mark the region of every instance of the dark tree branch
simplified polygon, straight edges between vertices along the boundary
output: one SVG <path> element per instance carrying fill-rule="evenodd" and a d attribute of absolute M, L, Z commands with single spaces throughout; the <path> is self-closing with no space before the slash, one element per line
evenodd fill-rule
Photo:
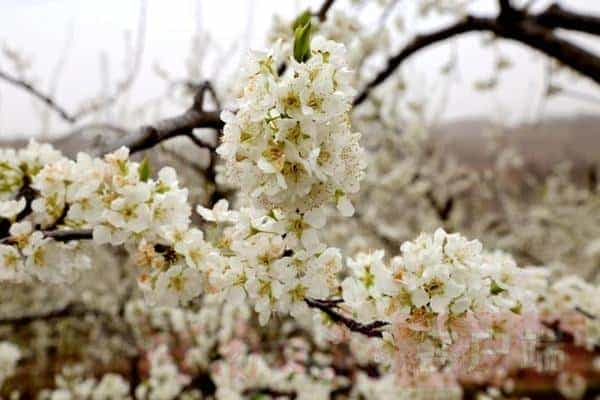
<path fill-rule="evenodd" d="M 558 4 L 553 4 L 544 11 L 533 17 L 536 23 L 550 29 L 555 29 L 557 28 L 587 33 L 595 35 L 600 35 L 600 16 L 578 13 L 565 9 Z"/>
<path fill-rule="evenodd" d="M 370 82 L 366 86 L 353 101 L 355 106 L 361 104 L 369 95 L 372 90 L 383 82 L 392 75 L 397 68 L 407 59 L 420 50 L 433 44 L 464 33 L 469 32 L 487 29 L 487 24 L 481 24 L 482 20 L 471 17 L 467 17 L 466 19 L 448 27 L 429 34 L 418 35 L 410 42 L 397 54 L 389 59 L 385 68 Z"/>
<path fill-rule="evenodd" d="M 382 333 L 381 328 L 382 328 L 390 323 L 382 321 L 377 321 L 367 324 L 361 323 L 343 315 L 335 309 L 340 302 L 341 301 L 335 300 L 323 300 L 305 298 L 305 302 L 309 307 L 318 309 L 327 315 L 333 322 L 340 323 L 347 327 L 351 331 L 359 333 L 369 337 L 382 337 Z"/>
<path fill-rule="evenodd" d="M 512 10 L 513 10 L 510 0 L 498 0 L 501 12 L 506 12 Z"/>
<path fill-rule="evenodd" d="M 540 26 L 530 19 L 526 19 L 514 26 L 492 25 L 493 31 L 497 36 L 521 42 L 557 60 L 576 71 L 600 84 L 600 57 L 570 42 L 555 35 L 552 31 Z"/>
<path fill-rule="evenodd" d="M 115 150 L 122 146 L 129 147 L 131 154 L 151 148 L 161 142 L 177 136 L 190 136 L 194 128 L 208 128 L 221 129 L 225 124 L 220 120 L 220 111 L 201 112 L 191 109 L 181 115 L 176 117 L 164 119 L 151 126 L 144 126 L 121 140 L 108 146 L 104 152 L 110 152 Z"/>
<path fill-rule="evenodd" d="M 444 205 L 439 204 L 433 193 L 434 192 L 430 189 L 425 194 L 428 201 L 432 207 L 435 211 L 441 221 L 448 221 L 454 206 L 454 198 L 450 197 L 442 204 Z"/>
<path fill-rule="evenodd" d="M 219 130 L 223 128 L 224 124 L 220 117 L 220 111 L 204 111 L 204 98 L 207 91 L 212 94 L 214 92 L 209 82 L 205 82 L 199 86 L 194 98 L 192 106 L 184 113 L 176 117 L 164 119 L 150 126 L 144 126 L 123 138 L 115 143 L 109 144 L 103 152 L 105 153 L 113 151 L 123 146 L 129 147 L 131 154 L 151 148 L 161 142 L 177 136 L 187 136 L 192 139 L 195 143 L 204 147 L 210 148 L 211 146 L 193 137 L 193 130 L 197 128 L 211 128 Z"/>
<path fill-rule="evenodd" d="M 575 311 L 581 314 L 587 318 L 591 320 L 595 320 L 597 319 L 596 315 L 595 315 L 584 309 L 578 306 L 576 306 L 575 309 Z"/>
<path fill-rule="evenodd" d="M 98 310 L 91 309 L 79 304 L 69 304 L 63 308 L 49 311 L 44 313 L 22 316 L 2 318 L 0 320 L 0 325 L 5 325 L 9 324 L 13 326 L 21 326 L 26 325 L 35 321 L 46 321 L 58 318 L 73 317 L 82 317 L 87 315 L 106 316 L 105 312 Z"/>
<path fill-rule="evenodd" d="M 91 229 L 76 229 L 72 230 L 59 230 L 43 231 L 45 236 L 53 239 L 58 241 L 65 242 L 72 240 L 88 240 L 93 238 L 92 231 Z"/>
<path fill-rule="evenodd" d="M 199 147 L 206 148 L 210 150 L 214 150 L 215 148 L 216 147 L 211 144 L 207 143 L 193 134 L 193 132 L 189 132 L 189 133 L 185 135 L 196 145 Z"/>
<path fill-rule="evenodd" d="M 54 230 L 41 231 L 45 237 L 52 238 L 55 240 L 62 242 L 67 242 L 73 240 L 89 240 L 93 238 L 93 233 L 91 229 L 58 229 Z M 0 244 L 14 244 L 16 240 L 12 237 L 6 237 L 0 240 Z"/>
<path fill-rule="evenodd" d="M 316 15 L 321 22 L 325 21 L 326 19 L 327 14 L 329 10 L 332 6 L 334 4 L 335 0 L 325 0 L 317 12 Z"/>
<path fill-rule="evenodd" d="M 411 41 L 397 54 L 389 59 L 386 67 L 370 82 L 364 88 L 354 100 L 354 106 L 358 105 L 366 100 L 372 90 L 391 76 L 398 67 L 407 59 L 420 50 L 455 36 L 471 32 L 488 31 L 499 37 L 516 41 L 525 44 L 558 61 L 600 84 L 600 57 L 554 34 L 550 27 L 554 25 L 562 27 L 577 25 L 578 15 L 573 13 L 567 13 L 562 17 L 553 19 L 546 16 L 546 26 L 537 21 L 544 13 L 537 16 L 530 16 L 511 7 L 508 0 L 500 1 L 502 11 L 497 18 L 489 18 L 468 16 L 462 20 L 450 26 L 428 34 L 418 35 Z M 597 24 L 598 17 L 589 17 L 579 30 L 586 31 L 593 33 L 600 29 Z"/>

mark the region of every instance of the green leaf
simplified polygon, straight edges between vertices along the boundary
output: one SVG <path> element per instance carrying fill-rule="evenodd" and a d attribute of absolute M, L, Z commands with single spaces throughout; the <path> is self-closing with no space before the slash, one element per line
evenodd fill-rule
<path fill-rule="evenodd" d="M 306 24 L 310 22 L 312 14 L 310 10 L 311 9 L 307 9 L 297 17 L 293 22 L 292 27 L 292 29 L 295 33 L 295 30 L 299 27 L 305 26 Z"/>
<path fill-rule="evenodd" d="M 295 29 L 294 40 L 294 58 L 299 62 L 303 62 L 307 61 L 310 57 L 311 24 L 310 21 L 308 23 Z"/>
<path fill-rule="evenodd" d="M 519 301 L 516 306 L 513 307 L 509 310 L 516 314 L 520 315 L 522 311 L 522 305 Z"/>
<path fill-rule="evenodd" d="M 138 170 L 139 176 L 141 181 L 145 182 L 149 179 L 151 174 L 151 170 L 149 161 L 147 157 L 144 157 L 138 168 Z"/>
<path fill-rule="evenodd" d="M 499 286 L 496 282 L 497 281 L 492 280 L 490 288 L 490 293 L 493 295 L 497 295 L 505 291 L 505 289 Z"/>

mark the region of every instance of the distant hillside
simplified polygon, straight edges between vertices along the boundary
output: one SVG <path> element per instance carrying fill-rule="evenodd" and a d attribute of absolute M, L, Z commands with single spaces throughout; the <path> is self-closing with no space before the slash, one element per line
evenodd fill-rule
<path fill-rule="evenodd" d="M 536 124 L 527 124 L 512 128 L 501 128 L 483 120 L 469 120 L 450 123 L 435 129 L 434 134 L 450 152 L 456 153 L 460 159 L 475 166 L 489 165 L 489 154 L 486 148 L 489 140 L 489 134 L 493 131 L 501 133 L 502 137 L 501 141 L 505 144 L 513 146 L 523 154 L 528 165 L 540 172 L 546 172 L 552 165 L 565 160 L 574 160 L 577 165 L 586 166 L 600 163 L 600 116 L 584 115 L 571 118 L 548 119 Z"/>

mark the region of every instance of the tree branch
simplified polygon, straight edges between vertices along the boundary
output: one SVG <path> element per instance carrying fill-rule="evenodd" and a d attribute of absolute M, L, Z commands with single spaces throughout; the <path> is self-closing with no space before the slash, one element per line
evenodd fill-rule
<path fill-rule="evenodd" d="M 34 97 L 42 101 L 59 116 L 66 121 L 70 123 L 76 123 L 76 117 L 70 114 L 66 109 L 61 106 L 50 96 L 40 91 L 30 83 L 24 80 L 16 78 L 1 70 L 0 71 L 0 78 L 13 85 L 20 87 L 31 94 Z"/>
<path fill-rule="evenodd" d="M 353 101 L 354 106 L 361 104 L 369 95 L 372 90 L 391 76 L 396 69 L 407 59 L 420 50 L 431 45 L 449 38 L 468 32 L 488 29 L 488 25 L 492 20 L 485 21 L 481 18 L 467 17 L 467 18 L 446 28 L 440 30 L 429 34 L 418 35 L 411 41 L 397 54 L 389 59 L 385 68 L 370 82 L 366 86 Z"/>
<path fill-rule="evenodd" d="M 595 320 L 597 319 L 596 315 L 595 315 L 584 309 L 578 306 L 576 306 L 575 309 L 575 311 L 581 314 L 587 318 L 591 320 Z"/>
<path fill-rule="evenodd" d="M 506 12 L 512 10 L 513 10 L 510 0 L 500 0 L 498 1 L 500 8 L 502 14 L 502 12 Z"/>
<path fill-rule="evenodd" d="M 73 317 L 82 317 L 87 315 L 106 316 L 105 312 L 88 308 L 82 305 L 71 303 L 60 309 L 48 311 L 49 312 L 38 314 L 13 317 L 0 318 L 0 326 L 9 324 L 13 326 L 23 326 L 35 321 L 42 321 L 51 320 L 56 318 Z"/>
<path fill-rule="evenodd" d="M 544 11 L 533 17 L 536 23 L 550 29 L 555 29 L 557 28 L 587 33 L 595 35 L 600 35 L 600 17 L 595 15 L 583 14 L 578 13 L 565 9 L 558 4 L 553 4 Z"/>
<path fill-rule="evenodd" d="M 516 41 L 529 46 L 557 60 L 576 71 L 600 84 L 600 57 L 570 42 L 555 35 L 552 30 L 538 22 L 539 17 L 529 16 L 511 7 L 509 1 L 501 1 L 501 7 L 510 7 L 509 11 L 504 11 L 496 18 L 489 18 L 468 16 L 462 20 L 450 26 L 428 34 L 418 35 L 411 41 L 397 54 L 389 59 L 386 67 L 370 82 L 364 88 L 354 100 L 354 106 L 358 105 L 366 100 L 372 90 L 391 76 L 396 69 L 407 59 L 422 49 L 455 36 L 470 32 L 483 31 L 489 31 L 499 37 Z M 561 20 L 560 27 L 577 26 L 578 14 L 566 12 L 567 16 L 553 19 L 546 17 L 546 24 L 552 28 L 551 22 L 558 26 Z M 581 31 L 597 32 L 600 28 L 596 25 L 598 18 L 590 16 L 586 23 L 582 23 Z"/>
<path fill-rule="evenodd" d="M 318 309 L 326 314 L 333 322 L 340 323 L 347 327 L 351 331 L 359 333 L 369 337 L 382 337 L 381 328 L 389 324 L 388 322 L 382 321 L 375 321 L 368 324 L 364 324 L 347 317 L 343 315 L 335 309 L 341 301 L 337 300 L 322 300 L 307 298 L 305 298 L 305 302 L 309 307 Z"/>
<path fill-rule="evenodd" d="M 164 119 L 150 126 L 144 126 L 115 143 L 110 144 L 103 149 L 103 153 L 111 152 L 123 146 L 127 146 L 132 154 L 152 147 L 161 142 L 177 136 L 186 136 L 191 137 L 193 129 L 200 128 L 205 128 L 222 129 L 224 125 L 220 118 L 220 111 L 197 111 L 193 107 L 184 113 L 176 117 Z M 209 147 L 205 142 L 203 147 Z"/>
<path fill-rule="evenodd" d="M 45 237 L 54 239 L 61 242 L 65 242 L 73 240 L 89 240 L 93 238 L 93 233 L 91 229 L 58 229 L 54 230 L 41 231 Z M 15 239 L 10 236 L 4 238 L 0 240 L 0 244 L 15 244 Z"/>
<path fill-rule="evenodd" d="M 316 14 L 320 22 L 324 22 L 326 19 L 327 13 L 332 6 L 334 4 L 335 0 L 325 0 Z"/>

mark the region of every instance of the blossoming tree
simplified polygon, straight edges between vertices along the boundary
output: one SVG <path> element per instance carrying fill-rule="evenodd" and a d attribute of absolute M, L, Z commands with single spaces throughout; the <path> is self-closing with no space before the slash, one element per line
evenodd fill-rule
<path fill-rule="evenodd" d="M 315 14 L 302 13 L 267 52 L 252 52 L 239 73 L 237 97 L 232 107 L 220 113 L 204 109 L 204 96 L 212 91 L 210 84 L 199 85 L 191 108 L 180 116 L 136 131 L 92 154 L 81 152 L 72 160 L 48 144 L 33 142 L 21 149 L 2 149 L 0 156 L 0 214 L 3 223 L 0 250 L 0 278 L 2 282 L 71 285 L 90 269 L 104 268 L 96 259 L 98 252 L 124 250 L 134 265 L 127 266 L 144 298 L 131 298 L 116 312 L 128 324 L 126 336 L 137 352 L 131 381 L 114 372 L 92 377 L 74 365 L 62 371 L 52 388 L 40 393 L 41 398 L 57 399 L 292 398 L 455 398 L 478 388 L 501 387 L 507 394 L 512 389 L 505 385 L 515 370 L 536 366 L 535 351 L 541 339 L 569 335 L 574 345 L 593 351 L 600 343 L 598 287 L 574 275 L 555 279 L 546 268 L 520 267 L 508 252 L 485 250 L 480 242 L 439 228 L 392 247 L 398 254 L 377 249 L 355 252 L 330 245 L 331 227 L 362 211 L 360 186 L 371 160 L 353 126 L 368 127 L 369 116 L 352 117 L 351 112 L 385 76 L 385 71 L 357 95 L 357 77 L 345 45 L 331 39 L 335 27 L 324 24 L 331 0 Z M 185 136 L 220 157 L 223 165 L 213 171 L 214 181 L 237 189 L 232 208 L 217 190 L 209 207 L 193 204 L 174 167 L 164 167 L 154 173 L 150 160 L 133 155 L 175 136 Z M 546 44 L 530 39 L 529 18 L 502 1 L 502 13 L 488 28 L 500 36 L 515 37 L 543 51 Z M 26 350 L 4 341 L 0 345 L 0 382 L 10 377 Z M 451 216 L 452 204 L 441 205 L 427 189 L 416 197 L 430 205 L 442 226 Z M 193 134 L 195 126 L 222 130 L 217 149 Z M 101 318 L 105 312 L 67 304 L 59 313 Z M 409 159 L 402 172 L 413 171 L 403 188 L 414 188 L 425 177 Z M 561 392 L 570 395 L 580 390 L 580 376 L 562 376 Z M 594 63 L 575 64 L 574 68 L 595 77 Z M 468 29 L 485 29 L 472 18 L 467 18 Z M 513 12 L 526 19 L 518 24 L 507 19 Z M 481 396 L 498 397 L 503 393 L 491 389 Z M 524 28 L 507 31 L 508 23 Z M 554 57 L 556 46 L 551 45 L 547 52 Z"/>

